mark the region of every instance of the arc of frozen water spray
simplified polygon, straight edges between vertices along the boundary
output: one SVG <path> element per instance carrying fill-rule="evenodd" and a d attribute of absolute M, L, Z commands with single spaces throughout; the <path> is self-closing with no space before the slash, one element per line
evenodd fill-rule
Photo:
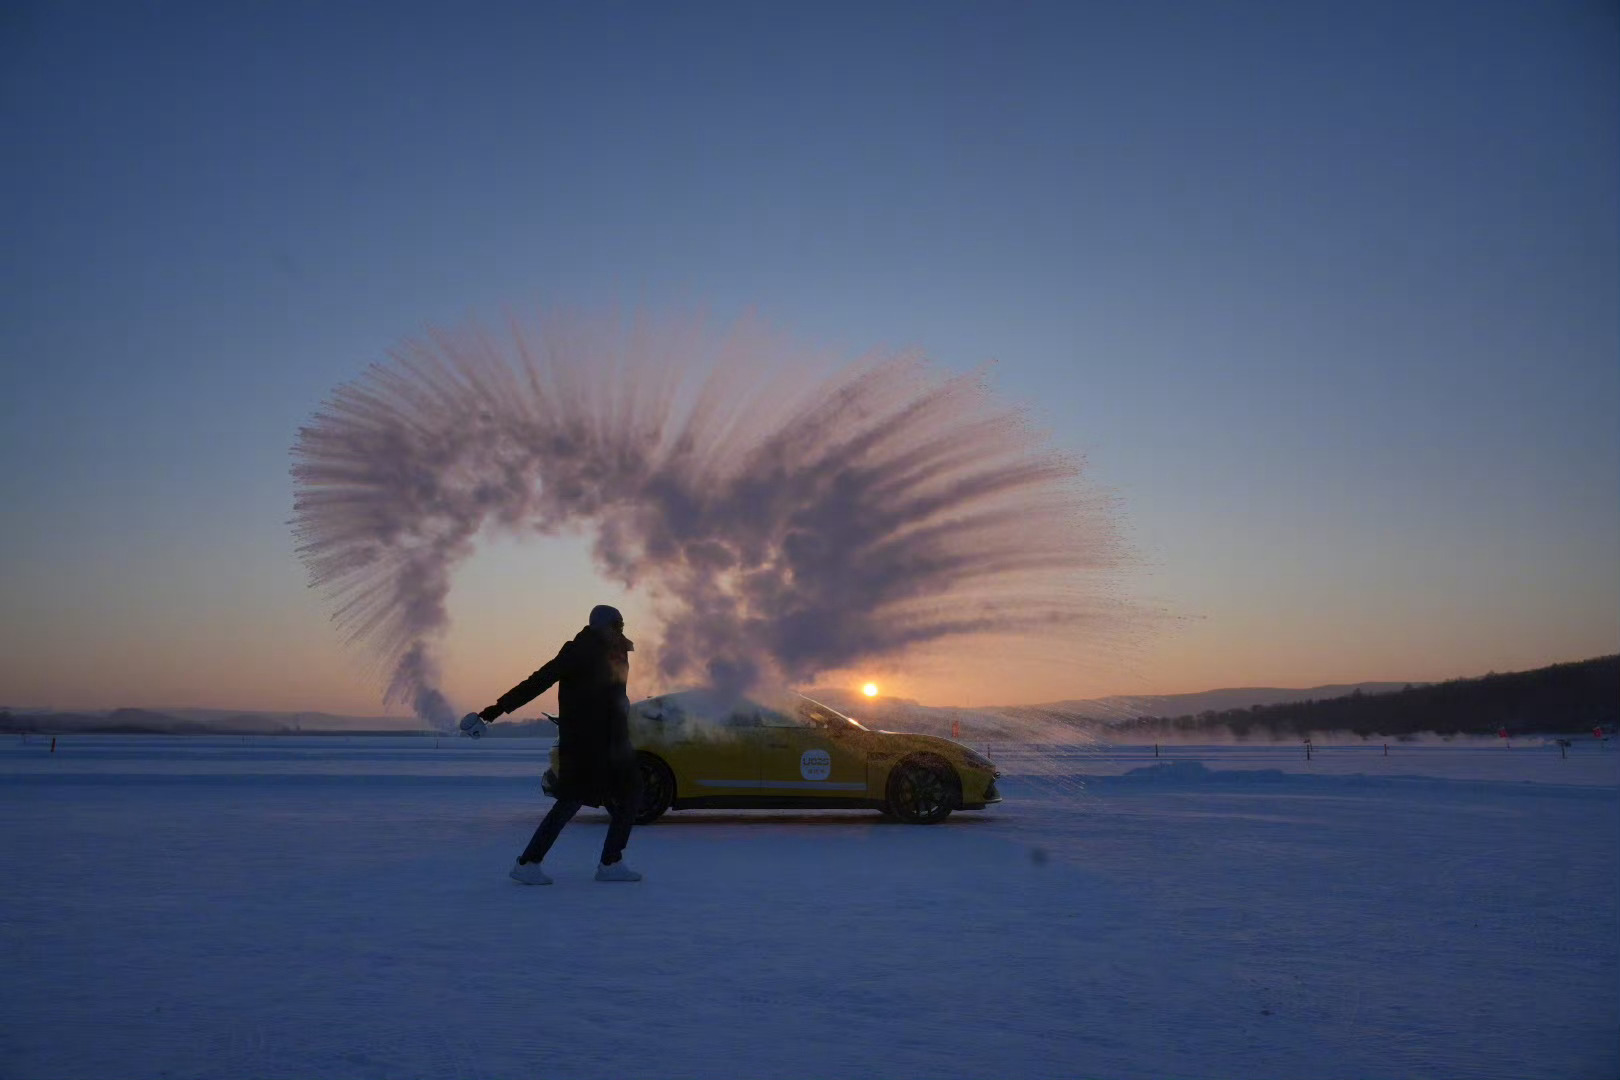
<path fill-rule="evenodd" d="M 803 376 L 826 362 L 743 323 L 715 335 L 695 321 L 615 323 L 557 319 L 535 334 L 515 325 L 501 341 L 478 329 L 430 331 L 336 391 L 294 443 L 294 534 L 312 584 L 329 593 L 341 631 L 370 650 L 386 671 L 385 700 L 411 703 L 421 717 L 446 728 L 455 714 L 439 691 L 435 647 L 447 629 L 451 574 L 487 524 L 551 534 L 582 525 L 594 529 L 596 562 L 614 580 L 650 591 L 664 631 L 656 666 L 664 680 L 704 680 L 734 692 L 763 679 L 792 682 L 963 635 L 1071 632 L 1104 617 L 1109 580 L 1124 558 L 1109 502 L 1082 484 L 1078 463 L 1047 448 L 1017 411 L 995 404 L 980 378 L 941 376 L 913 354 L 871 355 L 816 382 Z"/>

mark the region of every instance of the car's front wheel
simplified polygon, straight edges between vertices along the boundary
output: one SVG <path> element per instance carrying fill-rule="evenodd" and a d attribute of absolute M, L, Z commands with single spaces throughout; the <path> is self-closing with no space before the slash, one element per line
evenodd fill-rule
<path fill-rule="evenodd" d="M 886 812 L 904 822 L 914 824 L 930 824 L 943 821 L 960 800 L 955 774 L 945 762 L 929 759 L 915 759 L 900 763 L 889 779 Z"/>
<path fill-rule="evenodd" d="M 641 803 L 634 823 L 644 825 L 657 819 L 669 810 L 674 800 L 675 784 L 673 775 L 667 764 L 649 753 L 637 753 L 637 760 L 641 783 Z"/>

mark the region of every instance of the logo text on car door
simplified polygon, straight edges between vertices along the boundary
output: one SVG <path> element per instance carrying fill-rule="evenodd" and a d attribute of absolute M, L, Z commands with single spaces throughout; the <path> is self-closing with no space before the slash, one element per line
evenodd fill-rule
<path fill-rule="evenodd" d="M 830 755 L 827 751 L 818 749 L 807 750 L 801 755 L 800 766 L 802 777 L 807 780 L 825 780 L 830 775 L 831 765 Z"/>

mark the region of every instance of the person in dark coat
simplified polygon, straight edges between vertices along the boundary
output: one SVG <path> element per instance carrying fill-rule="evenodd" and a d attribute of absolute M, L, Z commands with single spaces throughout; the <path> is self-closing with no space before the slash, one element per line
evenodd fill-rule
<path fill-rule="evenodd" d="M 509 874 L 524 884 L 551 884 L 540 864 L 559 834 L 583 805 L 605 806 L 612 817 L 595 878 L 599 881 L 639 881 L 642 876 L 624 865 L 622 857 L 640 801 L 640 777 L 629 735 L 627 683 L 632 642 L 625 636 L 622 614 L 613 607 L 602 605 L 592 609 L 587 626 L 561 648 L 559 654 L 477 715 L 487 722 L 526 705 L 554 684 L 558 685 L 558 768 L 553 790 L 556 800 Z"/>

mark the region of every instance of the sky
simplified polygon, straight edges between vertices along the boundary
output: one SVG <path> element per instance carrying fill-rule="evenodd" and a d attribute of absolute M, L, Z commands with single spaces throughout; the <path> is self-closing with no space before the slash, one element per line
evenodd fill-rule
<path fill-rule="evenodd" d="M 561 307 L 753 314 L 796 339 L 847 354 L 915 346 L 950 371 L 979 368 L 1115 497 L 1138 564 L 1130 588 L 1161 619 L 1127 649 L 1088 650 L 1036 672 L 874 669 L 887 691 L 938 704 L 1008 703 L 1231 686 L 1454 678 L 1620 652 L 1620 18 L 1608 3 L 1166 3 L 1147 4 L 5 4 L 0 13 L 0 706 L 199 706 L 382 714 L 380 674 L 340 639 L 293 549 L 289 447 L 331 392 L 423 328 Z M 597 601 L 640 602 L 596 575 L 582 541 L 491 542 L 457 576 L 444 686 L 459 705 L 480 708 L 547 658 Z"/>

